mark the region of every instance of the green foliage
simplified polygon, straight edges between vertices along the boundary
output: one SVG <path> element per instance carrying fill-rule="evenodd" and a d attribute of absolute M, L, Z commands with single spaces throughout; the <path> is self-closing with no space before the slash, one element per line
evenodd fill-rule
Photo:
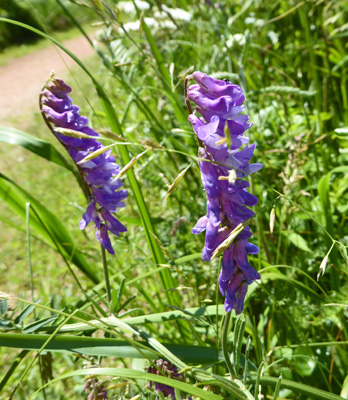
<path fill-rule="evenodd" d="M 73 25 L 69 17 L 62 13 L 55 0 L 2 0 L 0 4 L 0 17 L 12 19 L 23 23 L 44 31 L 65 31 L 72 27 Z M 23 45 L 37 41 L 40 38 L 35 34 L 20 26 L 4 24 L 0 24 L 0 51 L 5 49 L 10 46 L 17 45 Z M 74 13 L 78 8 L 79 20 L 82 23 L 88 21 L 92 18 L 92 14 L 86 9 L 81 10 L 68 1 L 65 1 L 66 6 Z"/>
<path fill-rule="evenodd" d="M 17 20 L 28 24 L 34 27 L 41 29 L 43 28 L 42 24 L 39 22 L 28 6 L 25 1 L 7 0 L 2 0 L 0 7 L 0 17 L 3 17 Z M 8 26 L 1 23 L 0 30 L 0 50 L 6 47 L 11 44 L 27 42 L 33 41 L 37 39 L 36 35 L 19 26 Z"/>
<path fill-rule="evenodd" d="M 113 1 L 75 0 L 101 23 L 95 42 L 88 37 L 79 21 L 79 15 L 65 2 L 56 0 L 54 9 L 76 26 L 96 50 L 96 57 L 90 64 L 78 59 L 50 36 L 31 29 L 56 43 L 74 59 L 87 75 L 73 71 L 82 90 L 81 97 L 75 85 L 72 97 L 104 137 L 122 166 L 127 165 L 131 159 L 148 150 L 127 172 L 124 185 L 130 192 L 126 208 L 119 214 L 129 232 L 113 242 L 118 254 L 108 259 L 111 287 L 111 305 L 109 310 L 104 282 L 100 282 L 102 267 L 92 228 L 84 237 L 75 227 L 85 204 L 76 171 L 50 143 L 52 139 L 44 125 L 34 124 L 27 135 L 20 124 L 15 128 L 0 128 L 0 141 L 21 147 L 21 154 L 31 154 L 28 181 L 16 171 L 16 162 L 8 163 L 8 177 L 1 175 L 1 197 L 6 210 L 0 213 L 5 229 L 19 235 L 26 217 L 26 201 L 32 205 L 26 233 L 31 240 L 30 277 L 21 273 L 21 282 L 34 281 L 31 301 L 15 284 L 17 257 L 26 265 L 28 243 L 23 242 L 16 251 L 5 256 L 9 279 L 2 289 L 0 339 L 5 364 L 12 366 L 0 383 L 6 399 L 14 389 L 20 397 L 40 389 L 35 398 L 83 398 L 83 375 L 95 374 L 114 398 L 156 398 L 156 393 L 145 384 L 150 378 L 145 371 L 153 360 L 164 357 L 186 373 L 184 382 L 176 381 L 176 396 L 190 394 L 198 398 L 257 399 L 259 394 L 266 398 L 306 400 L 347 398 L 348 342 L 347 254 L 348 236 L 346 225 L 348 206 L 347 132 L 348 120 L 346 24 L 348 9 L 346 1 L 325 2 L 307 1 L 229 1 L 223 2 L 151 1 L 147 10 Z M 191 235 L 192 226 L 205 211 L 205 202 L 197 164 L 197 143 L 186 117 L 183 80 L 195 69 L 240 83 L 246 94 L 246 108 L 254 125 L 248 132 L 252 143 L 258 143 L 254 158 L 265 166 L 251 181 L 251 190 L 259 199 L 256 218 L 251 224 L 255 241 L 262 251 L 250 261 L 261 273 L 261 280 L 249 288 L 243 317 L 237 319 L 234 315 L 226 317 L 216 283 L 219 270 L 219 259 L 207 264 L 199 259 L 204 238 Z M 42 356 L 53 351 L 54 379 L 45 387 Z M 45 281 L 41 278 L 52 265 L 56 272 L 54 283 L 58 294 L 52 296 L 44 291 Z M 53 181 L 62 195 L 52 198 L 49 192 L 34 184 Z M 167 7 L 183 9 L 192 15 L 185 20 L 179 13 L 169 15 Z M 78 266 L 78 275 L 70 267 L 68 276 L 62 259 Z M 168 378 L 154 374 L 153 381 L 168 383 Z M 272 206 L 275 214 L 274 229 L 269 229 Z M 50 258 L 46 261 L 44 253 L 47 247 L 53 248 Z M 45 178 L 45 164 L 49 169 L 49 178 Z M 1 20 L 0 29 L 10 26 Z M 24 350 L 18 354 L 10 348 Z"/>

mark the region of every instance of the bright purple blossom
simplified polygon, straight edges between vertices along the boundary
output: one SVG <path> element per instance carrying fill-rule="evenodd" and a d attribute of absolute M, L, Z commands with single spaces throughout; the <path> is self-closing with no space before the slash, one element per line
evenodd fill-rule
<path fill-rule="evenodd" d="M 79 225 L 82 230 L 92 221 L 95 225 L 97 238 L 101 244 L 110 254 L 115 254 L 108 235 L 108 231 L 116 235 L 127 230 L 112 214 L 125 205 L 123 201 L 127 196 L 127 190 L 119 190 L 123 184 L 120 179 L 114 180 L 115 176 L 120 172 L 120 167 L 116 164 L 115 159 L 111 154 L 111 150 L 107 150 L 96 157 L 81 164 L 77 164 L 91 153 L 104 147 L 102 143 L 97 140 L 99 134 L 88 126 L 88 118 L 79 115 L 79 107 L 73 104 L 72 99 L 68 96 L 72 89 L 61 79 L 51 78 L 41 93 L 41 110 L 45 120 L 49 123 L 55 136 L 65 148 L 77 166 L 88 192 L 89 203 Z M 68 136 L 56 131 L 55 128 L 67 128 L 90 136 L 93 138 L 83 138 Z"/>
<path fill-rule="evenodd" d="M 242 89 L 228 81 L 214 79 L 201 72 L 194 72 L 192 78 L 198 83 L 188 87 L 187 98 L 196 104 L 195 112 L 189 116 L 189 120 L 192 125 L 200 143 L 199 154 L 200 159 L 199 164 L 203 186 L 207 195 L 207 214 L 199 219 L 192 231 L 196 235 L 206 230 L 205 242 L 202 257 L 205 261 L 209 261 L 217 247 L 226 239 L 237 226 L 255 215 L 248 207 L 257 205 L 257 198 L 248 192 L 249 183 L 242 178 L 261 169 L 262 163 L 250 163 L 256 144 L 248 145 L 249 140 L 243 133 L 252 126 L 247 115 L 239 115 L 245 109 L 242 104 L 245 98 Z M 225 308 L 227 312 L 235 309 L 237 315 L 242 312 L 248 285 L 261 276 L 248 263 L 248 254 L 257 254 L 260 249 L 246 240 L 252 236 L 251 229 L 247 226 L 224 252 L 219 280 L 220 293 L 225 297 Z M 200 113 L 201 117 L 196 116 L 196 112 Z M 225 136 L 228 128 L 229 137 Z"/>
<path fill-rule="evenodd" d="M 148 372 L 149 373 L 161 376 L 165 376 L 177 380 L 184 380 L 184 374 L 178 372 L 178 368 L 173 364 L 168 361 L 162 360 L 164 359 L 156 360 L 157 369 L 154 365 L 149 367 Z M 175 391 L 173 387 L 163 384 L 155 382 L 154 383 L 150 381 L 149 385 L 151 389 L 154 386 L 156 392 L 161 392 L 165 398 L 171 395 L 174 400 L 175 398 Z"/>

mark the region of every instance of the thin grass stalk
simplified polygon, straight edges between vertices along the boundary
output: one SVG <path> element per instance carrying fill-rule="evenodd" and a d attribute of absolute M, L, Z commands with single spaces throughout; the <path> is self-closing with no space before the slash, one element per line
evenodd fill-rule
<path fill-rule="evenodd" d="M 178 96 L 172 91 L 171 84 L 171 79 L 170 74 L 167 68 L 166 68 L 164 59 L 144 19 L 142 22 L 142 27 L 146 36 L 157 65 L 158 71 L 164 86 L 168 95 L 169 100 L 172 105 L 177 119 L 179 123 L 183 124 L 187 124 L 187 118 L 186 114 L 183 109 L 181 102 Z M 142 14 L 137 6 L 135 1 L 132 2 L 136 10 L 139 19 Z"/>
<path fill-rule="evenodd" d="M 273 398 L 273 400 L 277 400 L 278 398 L 279 392 L 281 387 L 282 375 L 281 373 L 280 375 L 277 382 L 274 393 Z"/>
<path fill-rule="evenodd" d="M 261 388 L 260 385 L 260 380 L 263 372 L 264 364 L 265 366 L 265 361 L 262 361 L 260 365 L 259 366 L 257 373 L 256 378 L 254 382 L 255 382 L 254 394 L 255 400 L 259 400 L 259 392 Z"/>
<path fill-rule="evenodd" d="M 222 341 L 222 350 L 227 367 L 228 370 L 230 374 L 231 380 L 235 379 L 236 377 L 236 373 L 234 368 L 230 360 L 230 356 L 228 350 L 228 340 L 229 328 L 231 317 L 231 311 L 226 313 L 223 327 L 222 338 L 221 343 Z"/>
<path fill-rule="evenodd" d="M 30 284 L 31 298 L 33 302 L 34 300 L 34 296 L 33 275 L 32 270 L 31 253 L 31 249 L 30 230 L 30 202 L 26 203 L 26 221 L 27 241 L 27 250 L 28 262 L 29 272 Z M 34 311 L 34 316 L 35 314 L 35 309 Z"/>
<path fill-rule="evenodd" d="M 15 359 L 11 366 L 9 368 L 7 372 L 3 378 L 0 382 L 0 393 L 1 393 L 7 383 L 21 362 L 25 359 L 26 355 L 31 351 L 27 350 L 22 350 L 19 354 Z"/>
<path fill-rule="evenodd" d="M 100 247 L 101 251 L 101 255 L 103 267 L 103 270 L 105 285 L 107 297 L 108 307 L 109 311 L 109 315 L 111 315 L 111 306 L 112 302 L 111 289 L 107 261 L 105 248 L 101 245 Z"/>

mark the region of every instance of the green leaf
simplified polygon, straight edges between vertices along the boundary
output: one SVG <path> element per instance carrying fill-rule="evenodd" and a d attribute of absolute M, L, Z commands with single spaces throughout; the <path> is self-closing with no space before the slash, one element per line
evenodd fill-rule
<path fill-rule="evenodd" d="M 53 317 L 48 317 L 34 322 L 24 327 L 23 332 L 25 333 L 29 333 L 34 332 L 43 327 L 57 320 L 58 316 L 51 316 Z"/>
<path fill-rule="evenodd" d="M 60 152 L 56 150 L 54 146 L 47 142 L 36 138 L 23 132 L 13 128 L 5 127 L 0 127 L 0 141 L 5 143 L 17 145 L 21 146 L 35 154 L 45 159 L 69 170 L 70 171 L 74 172 L 74 168 L 72 164 L 68 162 Z"/>
<path fill-rule="evenodd" d="M 311 349 L 305 346 L 301 346 L 303 347 L 296 348 L 294 354 L 296 356 L 298 356 L 294 358 L 294 364 L 296 368 L 296 372 L 303 376 L 311 376 L 316 366 L 316 361 L 313 357 L 313 353 Z"/>
<path fill-rule="evenodd" d="M 29 306 L 25 307 L 23 311 L 15 318 L 14 322 L 17 324 L 21 323 L 26 317 L 30 315 L 31 312 L 35 309 L 35 305 L 27 305 Z M 42 299 L 38 299 L 33 302 L 36 303 L 36 304 L 40 302 L 41 300 Z"/>
<path fill-rule="evenodd" d="M 25 221 L 26 217 L 26 209 L 25 205 L 28 201 L 31 205 L 31 209 L 35 210 L 35 212 L 31 211 L 30 220 L 31 227 L 42 236 L 45 242 L 58 251 L 65 257 L 73 263 L 89 278 L 95 283 L 99 283 L 100 280 L 96 271 L 85 259 L 82 253 L 77 247 L 75 243 L 67 231 L 64 226 L 54 214 L 43 206 L 40 202 L 33 197 L 18 185 L 0 173 L 0 198 L 7 203 L 9 207 Z"/>
<path fill-rule="evenodd" d="M 308 246 L 307 242 L 302 236 L 295 232 L 283 232 L 292 243 L 297 247 L 304 251 L 308 252 L 312 252 L 312 251 Z"/>
<path fill-rule="evenodd" d="M 347 399 L 348 397 L 348 375 L 347 375 L 343 383 L 340 395 L 342 397 L 345 399 Z"/>
<path fill-rule="evenodd" d="M 329 184 L 330 186 L 330 179 L 331 173 L 324 175 L 320 180 L 318 184 L 318 191 L 322 208 L 323 215 L 325 220 L 325 225 L 329 233 L 332 234 L 333 228 L 333 224 L 331 212 L 330 200 L 329 195 L 330 189 Z"/>
<path fill-rule="evenodd" d="M 7 313 L 8 307 L 8 303 L 6 299 L 4 299 L 0 301 L 0 312 L 3 316 L 4 315 Z"/>
<path fill-rule="evenodd" d="M 11 377 L 18 366 L 23 360 L 28 353 L 30 351 L 26 350 L 24 350 L 20 352 L 20 353 L 15 359 L 11 366 L 9 368 L 6 374 L 3 378 L 0 383 L 0 393 L 1 393 L 6 384 Z"/>
<path fill-rule="evenodd" d="M 127 342 L 113 339 L 101 338 L 94 338 L 74 336 L 61 336 L 57 335 L 46 345 L 45 350 L 54 352 L 73 353 L 100 356 L 138 358 L 143 358 L 143 357 L 136 348 L 132 346 Z M 30 350 L 39 350 L 51 335 L 35 334 L 0 334 L 0 346 L 12 348 L 18 348 Z M 143 354 L 152 359 L 156 357 L 154 353 L 149 348 L 149 351 L 143 351 Z"/>
<path fill-rule="evenodd" d="M 92 356 L 118 357 L 123 358 L 155 359 L 159 356 L 151 349 L 146 350 L 142 349 L 142 353 L 132 346 L 126 341 L 108 338 L 100 338 L 66 335 L 57 335 L 46 345 L 45 350 L 55 352 L 84 354 Z M 222 353 L 216 354 L 216 348 L 189 345 L 167 344 L 162 345 L 177 357 L 186 362 L 201 364 L 212 363 L 223 359 Z M 0 334 L 0 346 L 11 348 L 15 348 L 31 350 L 39 350 L 51 335 L 44 334 L 29 334 L 8 333 L 4 334 Z"/>

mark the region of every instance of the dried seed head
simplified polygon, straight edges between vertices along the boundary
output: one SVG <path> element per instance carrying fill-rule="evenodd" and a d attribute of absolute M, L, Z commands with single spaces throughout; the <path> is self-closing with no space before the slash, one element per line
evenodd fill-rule
<path fill-rule="evenodd" d="M 270 215 L 270 231 L 272 235 L 273 233 L 275 221 L 275 208 L 274 206 L 271 210 Z"/>

